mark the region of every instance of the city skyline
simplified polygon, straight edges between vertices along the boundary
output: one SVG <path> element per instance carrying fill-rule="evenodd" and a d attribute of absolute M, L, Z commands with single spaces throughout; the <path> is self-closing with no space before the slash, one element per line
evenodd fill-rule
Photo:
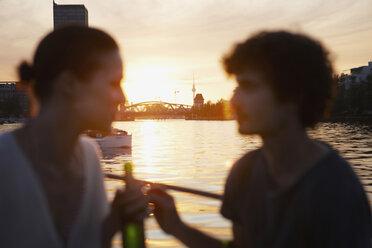
<path fill-rule="evenodd" d="M 196 93 L 202 93 L 205 99 L 215 101 L 221 98 L 228 99 L 235 85 L 232 79 L 227 79 L 220 62 L 223 55 L 231 49 L 232 45 L 247 38 L 251 34 L 263 29 L 275 30 L 284 29 L 308 34 L 322 42 L 332 52 L 336 73 L 346 72 L 351 68 L 365 65 L 372 60 L 372 47 L 369 42 L 372 38 L 372 2 L 368 0 L 353 1 L 349 0 L 333 1 L 323 1 L 319 0 L 307 1 L 286 0 L 282 1 L 266 0 L 238 1 L 208 0 L 152 1 L 148 0 L 115 2 L 111 0 L 104 1 L 90 0 L 66 1 L 58 0 L 56 4 L 84 4 L 89 12 L 89 26 L 100 28 L 113 35 L 120 45 L 125 64 L 125 78 L 124 88 L 130 102 L 141 102 L 147 100 L 160 100 L 174 102 L 174 92 L 177 91 L 177 103 L 192 104 L 192 93 L 193 74 L 195 75 Z M 1 46 L 7 49 L 2 52 L 0 64 L 0 81 L 17 80 L 16 67 L 24 59 L 31 60 L 36 45 L 42 37 L 53 29 L 53 1 L 30 0 L 22 1 L 22 5 L 9 0 L 0 0 Z"/>

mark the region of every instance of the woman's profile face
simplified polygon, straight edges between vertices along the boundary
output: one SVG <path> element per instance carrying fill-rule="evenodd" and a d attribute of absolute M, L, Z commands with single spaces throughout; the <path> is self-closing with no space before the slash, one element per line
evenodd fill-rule
<path fill-rule="evenodd" d="M 109 131 L 111 128 L 111 124 L 116 114 L 119 104 L 125 102 L 125 98 L 121 88 L 121 81 L 123 77 L 123 65 L 119 50 L 114 50 L 116 51 L 107 52 L 100 54 L 97 58 L 101 65 L 96 71 L 94 71 L 89 81 L 81 83 L 81 88 L 77 102 L 80 117 L 83 124 L 83 129 L 91 129 L 105 131 Z"/>

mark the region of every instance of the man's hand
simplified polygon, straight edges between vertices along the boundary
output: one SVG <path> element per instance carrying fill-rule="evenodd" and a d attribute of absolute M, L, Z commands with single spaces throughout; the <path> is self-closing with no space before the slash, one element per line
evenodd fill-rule
<path fill-rule="evenodd" d="M 149 198 L 149 202 L 154 204 L 155 207 L 154 212 L 156 219 L 163 231 L 169 234 L 173 235 L 182 242 L 188 247 L 195 248 L 220 248 L 222 245 L 221 241 L 217 240 L 185 224 L 180 218 L 175 206 L 174 199 L 168 194 L 165 191 L 161 186 L 156 185 L 152 185 L 152 189 L 148 193 Z"/>
<path fill-rule="evenodd" d="M 180 228 L 183 224 L 176 209 L 175 204 L 173 197 L 166 193 L 164 189 L 161 186 L 153 185 L 151 190 L 148 191 L 149 202 L 154 204 L 154 214 L 157 221 L 160 226 L 163 230 L 165 232 L 169 234 L 174 234 L 175 231 Z"/>

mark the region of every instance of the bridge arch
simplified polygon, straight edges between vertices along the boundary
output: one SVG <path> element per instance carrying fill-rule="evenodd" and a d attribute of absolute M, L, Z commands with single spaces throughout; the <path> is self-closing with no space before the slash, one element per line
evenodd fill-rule
<path fill-rule="evenodd" d="M 184 116 L 188 114 L 191 110 L 192 106 L 190 105 L 184 104 L 172 103 L 160 101 L 147 101 L 145 102 L 137 103 L 132 105 L 126 106 L 121 106 L 119 112 L 122 116 L 133 117 L 133 118 L 138 117 L 161 118 L 170 118 L 178 116 Z"/>

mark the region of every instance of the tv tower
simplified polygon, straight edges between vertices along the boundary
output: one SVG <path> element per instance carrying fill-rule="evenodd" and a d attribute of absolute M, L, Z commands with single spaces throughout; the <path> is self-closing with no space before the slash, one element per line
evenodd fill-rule
<path fill-rule="evenodd" d="M 196 88 L 195 87 L 194 74 L 193 72 L 193 86 L 192 90 L 193 94 L 193 103 L 194 103 Z"/>

